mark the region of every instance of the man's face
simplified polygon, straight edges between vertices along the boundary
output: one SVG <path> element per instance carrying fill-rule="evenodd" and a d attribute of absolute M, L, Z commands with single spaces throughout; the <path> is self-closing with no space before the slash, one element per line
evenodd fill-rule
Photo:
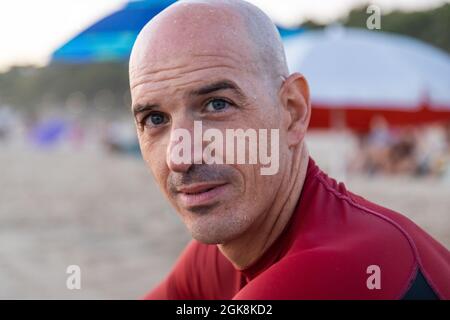
<path fill-rule="evenodd" d="M 227 243 L 252 228 L 256 231 L 259 223 L 270 209 L 283 178 L 287 173 L 283 171 L 288 147 L 283 144 L 286 134 L 282 127 L 282 109 L 278 104 L 277 90 L 269 85 L 270 81 L 255 68 L 255 61 L 250 61 L 248 49 L 238 44 L 234 46 L 228 41 L 222 42 L 217 39 L 204 39 L 193 44 L 187 41 L 180 52 L 180 43 L 169 43 L 162 53 L 143 55 L 136 60 L 130 74 L 133 109 L 142 155 L 160 187 L 182 218 L 194 238 L 205 243 Z M 203 133 L 212 128 L 219 130 L 225 138 L 227 129 L 268 129 L 279 129 L 279 169 L 276 175 L 261 175 L 261 164 L 188 164 L 175 161 L 172 150 L 180 141 L 173 138 L 175 130 L 186 129 L 194 140 L 194 121 L 201 121 Z M 282 82 L 280 78 L 276 85 L 281 86 Z M 220 156 L 226 158 L 226 150 Z"/>

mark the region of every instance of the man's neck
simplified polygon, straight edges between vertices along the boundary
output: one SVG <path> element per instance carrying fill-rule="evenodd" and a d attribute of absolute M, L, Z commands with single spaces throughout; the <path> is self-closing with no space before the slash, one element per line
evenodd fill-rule
<path fill-rule="evenodd" d="M 295 152 L 291 170 L 285 173 L 285 177 L 278 192 L 274 202 L 270 208 L 260 216 L 261 218 L 256 221 L 242 236 L 227 243 L 218 245 L 220 250 L 238 270 L 244 270 L 258 260 L 275 241 L 281 234 L 288 223 L 296 207 L 306 176 L 309 159 L 309 155 L 306 144 L 302 144 L 300 152 Z"/>

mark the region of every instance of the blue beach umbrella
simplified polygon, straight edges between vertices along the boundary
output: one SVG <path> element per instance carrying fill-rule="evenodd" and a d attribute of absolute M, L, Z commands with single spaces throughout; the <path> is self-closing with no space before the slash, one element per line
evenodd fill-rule
<path fill-rule="evenodd" d="M 145 1 L 135 1 L 129 2 L 126 6 L 114 13 L 105 17 L 77 35 L 55 51 L 52 56 L 52 62 L 65 63 L 89 63 L 115 61 L 124 61 L 128 59 L 134 42 L 139 32 L 148 21 L 171 4 L 175 2 L 174 0 L 147 0 Z"/>
<path fill-rule="evenodd" d="M 52 58 L 52 62 L 61 63 L 90 63 L 120 61 L 127 61 L 129 57 L 134 42 L 138 34 L 148 21 L 171 4 L 176 0 L 142 0 L 140 1 L 131 1 L 119 10 L 103 18 L 86 29 L 64 44 L 53 53 Z M 303 30 L 299 29 L 288 29 L 279 27 L 282 37 L 289 37 L 293 35 L 297 35 Z"/>

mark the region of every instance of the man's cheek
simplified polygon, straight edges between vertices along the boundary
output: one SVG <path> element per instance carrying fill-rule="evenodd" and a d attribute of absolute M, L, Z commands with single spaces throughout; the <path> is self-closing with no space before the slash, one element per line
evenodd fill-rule
<path fill-rule="evenodd" d="M 164 175 L 162 168 L 155 163 L 151 160 L 147 160 L 149 161 L 146 161 L 147 167 L 149 168 L 158 184 L 160 184 L 161 186 L 163 179 L 163 173 Z"/>
<path fill-rule="evenodd" d="M 143 153 L 147 152 L 150 148 L 150 140 L 142 133 L 138 133 L 138 140 L 140 147 L 142 153 Z"/>
<path fill-rule="evenodd" d="M 155 159 L 153 156 L 147 163 L 147 165 L 152 173 L 155 180 L 161 189 L 162 190 L 167 193 L 167 181 L 169 173 L 169 171 L 163 159 Z"/>

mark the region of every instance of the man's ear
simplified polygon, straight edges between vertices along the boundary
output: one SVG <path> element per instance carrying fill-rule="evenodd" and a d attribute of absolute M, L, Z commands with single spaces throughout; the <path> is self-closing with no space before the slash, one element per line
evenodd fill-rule
<path fill-rule="evenodd" d="M 309 88 L 308 84 L 304 76 L 298 73 L 294 73 L 287 78 L 280 89 L 280 99 L 285 111 L 286 117 L 287 133 L 288 145 L 291 147 L 298 145 L 303 139 L 306 133 L 309 123 L 311 114 L 311 108 Z"/>

